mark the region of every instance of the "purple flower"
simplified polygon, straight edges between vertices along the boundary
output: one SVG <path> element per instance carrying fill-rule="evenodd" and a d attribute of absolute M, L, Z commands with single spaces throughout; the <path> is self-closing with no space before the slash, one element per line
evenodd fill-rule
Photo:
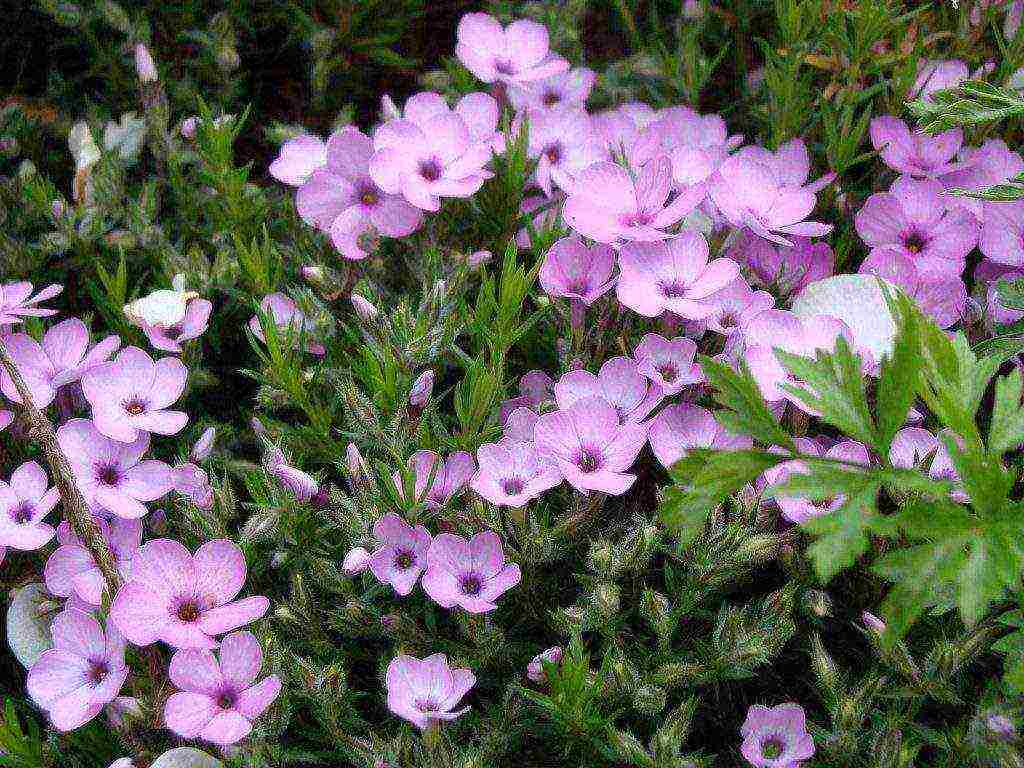
<path fill-rule="evenodd" d="M 959 275 L 937 276 L 925 272 L 910 258 L 906 257 L 902 249 L 895 246 L 883 246 L 872 250 L 859 269 L 861 273 L 874 274 L 887 280 L 899 287 L 917 302 L 919 306 L 943 328 L 951 327 L 964 316 L 967 294 L 965 286 Z"/>
<path fill-rule="evenodd" d="M 594 129 L 588 114 L 580 108 L 566 107 L 529 115 L 528 152 L 530 157 L 538 160 L 534 178 L 537 184 L 548 197 L 553 194 L 553 183 L 568 194 L 573 191 L 576 179 L 580 172 L 597 162 L 607 160 L 609 154 L 604 142 Z"/>
<path fill-rule="evenodd" d="M 480 446 L 477 453 L 479 468 L 470 481 L 470 487 L 484 498 L 497 506 L 521 507 L 544 492 L 561 484 L 562 478 L 557 468 L 551 460 L 537 455 L 530 432 L 530 442 L 515 442 L 509 439 Z M 522 409 L 528 413 L 534 412 Z"/>
<path fill-rule="evenodd" d="M 303 186 L 315 172 L 327 163 L 327 146 L 323 140 L 318 137 L 310 135 L 301 135 L 285 142 L 281 147 L 279 155 L 269 166 L 269 173 L 283 183 L 293 186 Z"/>
<path fill-rule="evenodd" d="M 290 464 L 281 449 L 276 446 L 270 446 L 265 454 L 263 462 L 264 470 L 273 477 L 285 488 L 292 493 L 299 502 L 304 503 L 309 502 L 318 491 L 319 485 L 315 478 Z"/>
<path fill-rule="evenodd" d="M 561 473 L 573 487 L 586 495 L 592 490 L 617 495 L 625 493 L 632 485 L 637 476 L 624 473 L 632 466 L 647 440 L 647 429 L 643 425 L 629 422 L 622 424 L 615 408 L 601 397 L 590 397 L 575 402 L 570 408 L 542 415 L 535 426 L 535 443 L 539 455 L 553 458 Z"/>
<path fill-rule="evenodd" d="M 386 191 L 371 177 L 371 158 L 373 150 L 371 139 L 354 127 L 345 127 L 332 135 L 326 144 L 324 164 L 313 171 L 297 192 L 296 208 L 303 220 L 329 234 L 336 249 L 347 259 L 358 260 L 369 256 L 367 243 L 378 235 L 396 238 L 412 234 L 422 224 L 422 214 L 393 190 Z"/>
<path fill-rule="evenodd" d="M 413 454 L 408 463 L 408 467 L 414 474 L 414 499 L 430 509 L 436 509 L 445 505 L 468 483 L 476 469 L 474 459 L 469 453 L 462 451 L 451 454 L 446 460 L 442 461 L 441 457 L 432 451 L 420 450 Z M 396 472 L 392 478 L 400 497 L 404 498 L 404 489 L 401 473 Z"/>
<path fill-rule="evenodd" d="M 905 427 L 897 433 L 890 448 L 890 460 L 895 467 L 910 469 L 920 469 L 926 471 L 932 479 L 952 481 L 957 487 L 951 494 L 951 498 L 964 503 L 968 498 L 960 486 L 961 480 L 946 447 L 938 437 L 927 430 L 919 427 Z"/>
<path fill-rule="evenodd" d="M 831 497 L 812 499 L 784 496 L 779 496 L 776 500 L 782 512 L 783 517 L 792 522 L 802 524 L 809 520 L 839 509 L 846 501 L 846 495 L 838 494 Z M 846 439 L 825 451 L 811 449 L 806 452 L 830 458 L 867 466 L 870 460 L 867 448 L 861 443 Z M 773 483 L 779 483 L 794 473 L 807 473 L 807 468 L 799 459 L 785 463 L 775 477 Z M 815 448 L 819 447 L 812 443 Z"/>
<path fill-rule="evenodd" d="M 953 129 L 934 135 L 929 135 L 920 131 L 912 132 L 900 118 L 886 115 L 873 119 L 870 126 L 870 135 L 874 148 L 879 151 L 882 159 L 888 166 L 899 173 L 923 177 L 937 177 L 957 170 L 961 165 L 953 160 L 961 146 L 963 138 L 961 128 Z"/>
<path fill-rule="evenodd" d="M 48 591 L 61 598 L 75 597 L 85 605 L 99 608 L 106 585 L 103 575 L 90 552 L 72 531 L 66 522 L 62 522 L 57 530 L 57 538 L 61 546 L 50 555 L 44 567 L 44 578 Z M 101 519 L 95 520 L 101 534 L 112 552 L 117 569 L 124 579 L 129 575 L 132 561 L 142 541 L 142 526 L 140 520 L 126 520 L 115 518 L 109 521 Z"/>
<path fill-rule="evenodd" d="M 969 79 L 970 74 L 967 65 L 959 60 L 927 60 L 920 62 L 917 77 L 909 93 L 910 98 L 919 98 L 930 102 L 933 93 L 940 90 L 950 89 L 958 86 L 963 82 Z"/>
<path fill-rule="evenodd" d="M 506 425 L 511 414 L 518 408 L 526 408 L 536 411 L 545 403 L 552 400 L 554 383 L 550 376 L 541 370 L 534 370 L 522 375 L 519 384 L 519 396 L 503 402 L 501 407 L 500 418 L 502 424 Z"/>
<path fill-rule="evenodd" d="M 150 439 L 148 433 L 140 432 L 133 443 L 121 443 L 102 435 L 91 421 L 84 419 L 72 419 L 57 429 L 57 438 L 61 449 L 68 459 L 80 490 L 92 510 L 128 519 L 140 518 L 148 514 L 143 502 L 155 501 L 168 493 L 173 485 L 170 467 L 166 463 L 155 460 L 141 460 L 149 447 Z"/>
<path fill-rule="evenodd" d="M 751 706 L 740 731 L 743 740 L 741 751 L 745 759 L 756 768 L 798 768 L 801 762 L 813 756 L 815 750 L 812 737 L 807 731 L 804 709 L 795 703 L 786 703 L 770 708 L 759 705 Z"/>
<path fill-rule="evenodd" d="M 573 299 L 590 306 L 614 286 L 615 252 L 608 246 L 600 243 L 587 248 L 578 236 L 561 238 L 549 250 L 539 272 L 539 280 L 543 289 L 549 296 Z"/>
<path fill-rule="evenodd" d="M 578 369 L 566 373 L 554 386 L 556 402 L 560 410 L 566 410 L 581 400 L 597 397 L 602 399 L 614 408 L 621 422 L 641 422 L 664 399 L 664 393 L 657 384 L 649 382 L 647 376 L 640 371 L 637 362 L 625 357 L 612 357 L 604 363 L 597 376 L 587 371 Z"/>
<path fill-rule="evenodd" d="M 496 599 L 520 582 L 521 576 L 519 565 L 507 562 L 500 539 L 493 531 L 482 531 L 468 541 L 459 535 L 444 533 L 434 538 L 427 553 L 427 567 L 422 580 L 423 590 L 439 605 L 446 608 L 458 606 L 470 613 L 484 613 L 496 609 Z"/>
<path fill-rule="evenodd" d="M 883 633 L 886 629 L 886 625 L 884 621 L 874 614 L 864 610 L 861 615 L 861 619 L 864 625 L 869 629 L 879 634 Z"/>
<path fill-rule="evenodd" d="M 82 390 L 92 409 L 92 416 L 96 428 L 101 434 L 124 443 L 136 442 L 141 434 L 150 433 L 174 435 L 184 428 L 188 418 L 186 413 L 168 409 L 184 392 L 188 370 L 177 357 L 166 357 L 155 362 L 145 351 L 136 347 L 128 347 L 121 351 L 113 361 L 93 368 L 82 375 Z"/>
<path fill-rule="evenodd" d="M 656 118 L 656 114 L 650 106 L 637 102 L 632 102 L 592 115 L 593 126 L 608 146 L 610 151 L 616 154 L 627 155 L 642 132 Z"/>
<path fill-rule="evenodd" d="M 1024 201 L 1011 201 L 1013 202 L 984 203 L 984 217 L 978 244 L 981 251 L 987 258 L 998 264 L 1014 267 L 1024 267 Z"/>
<path fill-rule="evenodd" d="M 371 559 L 371 555 L 364 547 L 353 547 L 344 557 L 342 568 L 347 575 L 356 575 L 365 571 L 370 567 Z"/>
<path fill-rule="evenodd" d="M 732 156 L 723 162 L 710 183 L 711 198 L 729 222 L 737 227 L 746 228 L 763 238 L 782 245 L 790 245 L 787 235 L 814 237 L 826 235 L 832 230 L 831 225 L 806 220 L 816 205 L 816 194 L 811 188 L 782 185 L 773 166 L 744 156 Z"/>
<path fill-rule="evenodd" d="M 777 151 L 773 152 L 763 147 L 751 145 L 737 152 L 736 157 L 749 159 L 761 164 L 769 170 L 779 187 L 803 189 L 812 193 L 816 193 L 832 182 L 836 174 L 828 174 L 809 184 L 808 180 L 810 172 L 810 158 L 803 140 L 798 138 L 781 145 Z"/>
<path fill-rule="evenodd" d="M 526 676 L 530 681 L 538 684 L 544 681 L 545 675 L 544 662 L 554 665 L 559 665 L 564 654 L 563 649 L 559 646 L 553 646 L 536 655 L 527 666 L 526 672 Z"/>
<path fill-rule="evenodd" d="M 24 281 L 0 284 L 0 326 L 16 324 L 22 324 L 24 317 L 45 317 L 55 315 L 57 310 L 38 307 L 37 305 L 58 295 L 63 291 L 63 286 L 53 283 L 32 296 L 33 283 Z"/>
<path fill-rule="evenodd" d="M 670 237 L 664 230 L 675 224 L 700 203 L 704 196 L 703 188 L 699 194 L 688 191 L 677 196 L 673 202 L 668 203 L 673 184 L 671 162 L 666 155 L 658 155 L 640 168 L 635 181 L 624 167 L 611 162 L 597 162 L 580 172 L 563 208 L 562 215 L 565 223 L 581 235 L 600 242 L 616 244 L 631 241 L 653 241 Z"/>
<path fill-rule="evenodd" d="M 212 509 L 214 501 L 213 489 L 209 481 L 207 473 L 201 468 L 190 462 L 175 466 L 172 470 L 172 479 L 173 489 L 179 494 L 188 499 L 199 508 L 206 510 Z"/>
<path fill-rule="evenodd" d="M 134 48 L 134 57 L 136 73 L 140 83 L 144 85 L 158 81 L 158 72 L 154 61 L 146 45 L 142 43 L 137 43 Z"/>
<path fill-rule="evenodd" d="M 543 26 L 530 20 L 518 20 L 503 28 L 495 18 L 486 13 L 468 13 L 463 16 L 458 24 L 456 54 L 463 65 L 479 79 L 487 83 L 500 82 L 517 85 L 543 79 L 567 71 L 570 64 L 550 51 L 548 30 Z"/>
<path fill-rule="evenodd" d="M 272 704 L 283 687 L 275 674 L 256 682 L 263 663 L 262 651 L 256 638 L 249 631 L 238 631 L 224 637 L 216 656 L 208 650 L 179 650 L 172 656 L 169 668 L 170 681 L 180 690 L 168 698 L 164 711 L 164 720 L 170 730 L 184 739 L 198 738 L 222 746 L 232 744 L 247 736 L 252 731 L 252 722 Z"/>
<path fill-rule="evenodd" d="M 8 483 L 0 482 L 0 553 L 7 547 L 22 551 L 31 551 L 39 549 L 51 540 L 55 534 L 54 527 L 42 521 L 61 499 L 58 490 L 50 487 L 45 473 L 37 462 L 31 461 L 24 463 L 13 472 Z"/>
<path fill-rule="evenodd" d="M 354 310 L 358 318 L 365 323 L 372 323 L 379 317 L 380 313 L 376 306 L 359 294 L 352 294 L 351 301 Z"/>
<path fill-rule="evenodd" d="M 16 333 L 4 337 L 3 342 L 30 391 L 34 405 L 39 408 L 45 408 L 52 402 L 61 387 L 80 380 L 83 375 L 107 361 L 120 345 L 118 336 L 109 336 L 89 349 L 89 333 L 84 323 L 76 318 L 70 318 L 49 328 L 40 343 L 26 333 Z M 7 371 L 3 368 L 0 372 L 0 389 L 7 398 L 20 404 L 21 398 Z"/>
<path fill-rule="evenodd" d="M 990 280 L 986 287 L 985 282 L 980 273 L 982 273 L 981 264 L 975 272 L 975 284 L 984 288 L 986 318 L 992 325 L 1007 324 L 1016 322 L 1024 317 L 1024 310 L 1017 309 L 1005 306 L 1001 298 L 999 288 L 1000 283 L 1006 281 L 1012 282 L 1024 279 L 1024 272 L 1017 270 L 1011 270 L 1001 266 L 999 268 L 1001 273 Z"/>
<path fill-rule="evenodd" d="M 142 323 L 141 328 L 154 348 L 172 353 L 179 354 L 183 351 L 182 344 L 200 337 L 207 330 L 213 305 L 209 300 L 198 298 L 188 302 L 184 318 L 179 322 L 166 327 Z"/>
<path fill-rule="evenodd" d="M 664 468 L 670 468 L 693 448 L 713 448 L 719 450 L 738 450 L 752 447 L 752 440 L 746 436 L 731 434 L 722 427 L 707 409 L 687 403 L 669 405 L 652 420 L 649 429 L 649 437 L 652 450 Z"/>
<path fill-rule="evenodd" d="M 190 460 L 197 463 L 204 461 L 209 457 L 212 451 L 216 435 L 216 427 L 208 427 L 203 432 L 200 437 L 194 445 L 190 453 Z"/>
<path fill-rule="evenodd" d="M 497 130 L 500 113 L 499 105 L 495 98 L 487 93 L 479 92 L 470 93 L 459 100 L 454 109 L 450 108 L 443 96 L 434 92 L 421 92 L 407 99 L 403 113 L 396 110 L 388 120 L 403 119 L 415 124 L 425 131 L 429 129 L 431 119 L 441 115 L 455 114 L 462 119 L 469 131 L 470 139 L 475 142 L 483 142 L 489 145 L 497 152 L 503 150 L 504 142 L 504 134 Z"/>
<path fill-rule="evenodd" d="M 514 409 L 508 416 L 503 425 L 503 439 L 515 443 L 533 443 L 536 422 L 540 418 L 538 412 L 528 407 L 522 406 Z"/>
<path fill-rule="evenodd" d="M 825 242 L 813 242 L 807 238 L 793 237 L 791 246 L 778 245 L 748 233 L 742 233 L 737 243 L 729 252 L 729 257 L 746 267 L 750 271 L 753 283 L 776 292 L 781 298 L 798 293 L 810 283 L 829 277 L 834 273 L 835 258 L 831 247 Z"/>
<path fill-rule="evenodd" d="M 145 646 L 160 640 L 175 648 L 210 650 L 216 646 L 215 636 L 241 627 L 262 617 L 270 605 L 266 597 L 258 596 L 235 600 L 245 583 L 246 565 L 242 552 L 232 541 L 221 539 L 206 542 L 192 555 L 181 543 L 168 539 L 155 539 L 140 547 L 133 560 L 129 580 L 118 592 L 111 606 L 111 618 L 127 639 L 135 645 Z"/>
<path fill-rule="evenodd" d="M 374 526 L 373 532 L 379 546 L 369 557 L 368 563 L 370 570 L 381 584 L 390 584 L 398 595 L 403 596 L 409 595 L 427 564 L 427 552 L 433 539 L 425 527 L 419 525 L 414 528 L 393 512 L 378 520 Z"/>
<path fill-rule="evenodd" d="M 444 654 L 435 654 L 422 660 L 401 654 L 391 661 L 386 672 L 387 704 L 392 713 L 425 730 L 444 720 L 455 720 L 467 711 L 469 707 L 453 711 L 460 701 L 475 684 L 476 678 L 469 669 L 451 669 Z"/>
<path fill-rule="evenodd" d="M 699 364 L 693 361 L 696 353 L 696 344 L 688 338 L 680 337 L 668 340 L 658 334 L 645 334 L 634 353 L 638 372 L 645 376 L 667 396 L 677 394 L 689 385 L 701 382 L 705 378 Z"/>
<path fill-rule="evenodd" d="M 929 179 L 919 180 L 904 176 L 896 180 L 888 193 L 872 194 L 855 217 L 855 226 L 862 239 L 873 249 L 883 246 L 895 246 L 926 275 L 932 278 L 958 276 L 963 271 L 967 255 L 977 243 L 978 231 L 974 218 L 961 208 L 948 209 L 942 186 L 939 182 Z"/>
<path fill-rule="evenodd" d="M 419 123 L 409 119 L 392 120 L 376 130 L 373 140 L 373 154 L 369 161 L 369 173 L 375 183 L 389 195 L 401 195 L 415 208 L 433 212 L 440 210 L 440 197 L 470 197 L 494 174 L 484 168 L 491 158 L 493 151 L 493 133 L 484 138 L 478 138 L 472 123 L 456 110 L 436 114 Z"/>
<path fill-rule="evenodd" d="M 712 315 L 713 307 L 707 301 L 708 297 L 728 285 L 739 276 L 739 269 L 735 262 L 722 257 L 709 262 L 708 243 L 700 233 L 688 230 L 671 240 L 655 243 L 633 243 L 623 246 L 620 253 L 620 274 L 616 289 L 619 302 L 645 317 L 656 317 L 667 311 L 685 319 L 700 320 Z"/>
<path fill-rule="evenodd" d="M 709 296 L 706 300 L 714 310 L 704 321 L 710 330 L 728 337 L 741 330 L 750 321 L 762 312 L 774 307 L 775 299 L 769 292 L 752 290 L 742 278 L 738 278 L 724 288 Z M 761 240 L 772 248 L 776 247 Z"/>
<path fill-rule="evenodd" d="M 964 148 L 961 152 L 959 168 L 942 176 L 940 180 L 946 188 L 957 187 L 973 191 L 977 191 L 1006 182 L 1024 170 L 1024 161 L 1018 153 L 1011 151 L 1001 139 L 989 139 L 979 148 Z M 961 207 L 971 212 L 977 220 L 982 221 L 984 217 L 984 211 L 987 206 L 982 200 L 961 196 L 952 196 L 948 201 L 951 207 Z"/>
<path fill-rule="evenodd" d="M 433 370 L 428 369 L 420 374 L 413 383 L 408 396 L 410 407 L 415 410 L 420 411 L 424 408 L 429 400 L 432 393 L 435 380 L 435 375 Z"/>
<path fill-rule="evenodd" d="M 556 192 L 551 196 L 543 195 L 543 193 L 524 197 L 520 207 L 522 215 L 534 214 L 528 225 L 519 229 L 516 235 L 516 242 L 518 247 L 524 250 L 532 249 L 532 235 L 531 230 L 541 235 L 554 229 L 560 222 L 561 209 L 564 202 L 564 193 Z"/>
<path fill-rule="evenodd" d="M 508 90 L 509 99 L 517 111 L 540 112 L 566 107 L 585 108 L 587 99 L 596 81 L 596 72 L 583 66 L 568 71 L 562 72 L 534 81 L 511 86 Z"/>
<path fill-rule="evenodd" d="M 310 338 L 315 330 L 314 325 L 298 307 L 291 298 L 281 293 L 273 293 L 264 297 L 260 304 L 260 310 L 267 316 L 268 320 L 276 326 L 280 332 L 305 336 L 305 350 L 311 354 L 322 356 L 325 352 L 324 345 Z M 254 336 L 260 341 L 265 343 L 263 328 L 258 314 L 249 320 L 248 327 Z"/>
<path fill-rule="evenodd" d="M 62 731 L 69 731 L 84 725 L 101 712 L 104 706 L 114 700 L 129 675 L 124 657 L 125 641 L 108 619 L 105 633 L 98 621 L 90 615 L 75 609 L 67 609 L 57 616 L 50 627 L 54 645 L 42 654 L 29 671 L 26 683 L 28 694 L 47 714 L 55 728 Z"/>

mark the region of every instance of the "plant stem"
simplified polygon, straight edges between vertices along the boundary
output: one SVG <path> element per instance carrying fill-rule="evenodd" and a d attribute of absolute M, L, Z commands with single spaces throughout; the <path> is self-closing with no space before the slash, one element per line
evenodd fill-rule
<path fill-rule="evenodd" d="M 28 386 L 10 355 L 2 338 L 0 338 L 0 363 L 12 380 L 21 400 L 21 405 L 29 426 L 29 435 L 42 449 L 64 504 L 65 516 L 72 530 L 92 555 L 105 580 L 111 599 L 115 595 L 122 583 L 113 554 L 98 528 L 78 487 L 69 461 L 60 449 L 53 424 L 34 404 Z"/>

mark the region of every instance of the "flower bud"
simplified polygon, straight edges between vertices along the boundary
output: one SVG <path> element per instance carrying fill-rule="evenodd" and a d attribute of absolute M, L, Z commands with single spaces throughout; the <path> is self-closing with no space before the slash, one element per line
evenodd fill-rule
<path fill-rule="evenodd" d="M 556 665 L 560 664 L 563 656 L 563 649 L 559 646 L 553 646 L 534 657 L 528 665 L 526 672 L 526 677 L 531 681 L 535 683 L 541 683 L 545 678 L 544 662 Z"/>
<path fill-rule="evenodd" d="M 346 467 L 353 482 L 357 483 L 368 477 L 369 471 L 364 458 L 358 448 L 354 443 L 349 443 L 346 449 Z"/>
<path fill-rule="evenodd" d="M 401 118 L 401 112 L 392 98 L 389 94 L 384 94 L 381 99 L 381 118 L 382 122 L 387 122 Z"/>
<path fill-rule="evenodd" d="M 63 219 L 67 210 L 66 204 L 62 198 L 56 198 L 51 201 L 51 214 L 54 219 L 59 220 Z"/>
<path fill-rule="evenodd" d="M 886 630 L 886 626 L 885 622 L 871 612 L 865 611 L 861 613 L 861 619 L 866 628 L 880 635 Z"/>
<path fill-rule="evenodd" d="M 594 606 L 599 616 L 603 618 L 609 618 L 615 615 L 619 610 L 621 606 L 621 592 L 617 584 L 609 582 L 602 582 L 595 587 L 593 595 L 594 602 Z"/>
<path fill-rule="evenodd" d="M 191 461 L 197 463 L 205 460 L 211 454 L 217 430 L 213 427 L 208 427 L 202 434 L 193 447 L 190 453 L 190 457 Z"/>
<path fill-rule="evenodd" d="M 136 72 L 140 83 L 144 85 L 158 81 L 158 72 L 154 61 L 146 45 L 140 42 L 134 47 L 134 56 Z"/>
<path fill-rule="evenodd" d="M 432 393 L 435 377 L 433 370 L 427 370 L 418 376 L 413 384 L 409 394 L 409 403 L 410 407 L 417 411 L 421 411 L 427 403 Z"/>
<path fill-rule="evenodd" d="M 182 137 L 189 140 L 193 140 L 196 136 L 196 132 L 199 122 L 199 118 L 195 116 L 191 116 L 181 121 L 179 131 Z"/>
<path fill-rule="evenodd" d="M 493 254 L 487 250 L 478 250 L 468 256 L 467 261 L 468 265 L 472 267 L 478 267 L 488 263 L 492 260 Z"/>
<path fill-rule="evenodd" d="M 345 573 L 350 576 L 355 575 L 364 571 L 369 567 L 370 559 L 370 554 L 364 547 L 355 547 L 348 552 L 344 559 L 342 568 Z"/>
<path fill-rule="evenodd" d="M 19 143 L 15 137 L 8 136 L 0 137 L 0 155 L 9 158 L 17 156 L 19 149 Z"/>
<path fill-rule="evenodd" d="M 633 706 L 636 711 L 642 714 L 652 717 L 658 715 L 664 710 L 667 703 L 667 695 L 664 689 L 660 687 L 652 685 L 643 685 L 638 688 L 635 693 L 633 699 Z"/>
<path fill-rule="evenodd" d="M 1005 742 L 1011 742 L 1016 740 L 1017 736 L 1015 726 L 1012 720 L 1001 714 L 988 714 L 984 722 L 989 735 L 993 740 Z"/>
<path fill-rule="evenodd" d="M 360 295 L 354 293 L 351 297 L 351 302 L 355 312 L 359 319 L 366 323 L 374 322 L 379 315 L 379 310 L 369 301 Z"/>

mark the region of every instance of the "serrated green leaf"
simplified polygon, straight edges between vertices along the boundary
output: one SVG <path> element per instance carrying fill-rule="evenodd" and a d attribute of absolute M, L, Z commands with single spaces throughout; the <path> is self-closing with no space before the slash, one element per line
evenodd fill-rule
<path fill-rule="evenodd" d="M 801 527 L 817 539 L 808 547 L 808 554 L 811 558 L 818 576 L 823 582 L 827 582 L 839 572 L 851 566 L 867 551 L 870 544 L 869 534 L 885 525 L 883 517 L 878 514 L 876 506 L 877 495 L 880 487 L 877 482 L 868 481 L 850 495 L 839 509 L 806 522 Z"/>
<path fill-rule="evenodd" d="M 717 413 L 716 417 L 725 428 L 735 434 L 745 434 L 766 445 L 778 445 L 796 453 L 796 447 L 791 438 L 781 427 L 775 417 L 771 414 L 756 382 L 745 365 L 737 373 L 728 365 L 708 356 L 701 356 L 699 362 L 704 373 L 714 391 L 714 399 L 727 410 Z"/>
<path fill-rule="evenodd" d="M 1020 368 L 1015 368 L 1009 375 L 999 378 L 996 383 L 994 400 L 988 435 L 988 447 L 990 451 L 1000 453 L 1014 449 L 1024 441 L 1024 408 L 1020 408 L 1023 383 Z"/>
<path fill-rule="evenodd" d="M 918 350 L 919 345 L 915 315 L 903 302 L 893 302 L 897 316 L 897 331 L 892 354 L 882 360 L 876 393 L 877 449 L 882 456 L 887 456 L 894 436 L 906 422 L 907 416 L 916 396 L 921 360 Z"/>

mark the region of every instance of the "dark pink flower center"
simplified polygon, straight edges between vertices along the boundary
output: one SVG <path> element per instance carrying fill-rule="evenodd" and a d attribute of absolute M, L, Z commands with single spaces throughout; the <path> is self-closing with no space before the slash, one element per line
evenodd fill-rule
<path fill-rule="evenodd" d="M 553 106 L 557 104 L 561 101 L 561 96 L 557 92 L 551 91 L 546 91 L 542 97 L 543 104 L 547 106 Z"/>
<path fill-rule="evenodd" d="M 560 143 L 554 143 L 545 148 L 543 153 L 547 158 L 551 164 L 558 164 L 562 157 L 563 151 Z"/>
<path fill-rule="evenodd" d="M 34 505 L 29 501 L 22 501 L 18 506 L 11 510 L 10 515 L 14 523 L 19 524 L 23 524 L 28 522 L 32 519 L 32 515 L 34 511 Z"/>
<path fill-rule="evenodd" d="M 521 493 L 525 487 L 525 483 L 521 478 L 513 476 L 502 480 L 501 485 L 502 489 L 506 495 L 511 496 L 517 495 Z"/>
<path fill-rule="evenodd" d="M 221 692 L 217 698 L 217 703 L 220 708 L 225 709 L 231 709 L 237 704 L 237 697 L 233 691 L 229 690 L 226 690 Z"/>
<path fill-rule="evenodd" d="M 927 246 L 927 238 L 921 233 L 917 231 L 911 231 L 904 236 L 904 247 L 912 253 L 919 253 Z"/>
<path fill-rule="evenodd" d="M 100 684 L 109 673 L 109 664 L 102 660 L 91 661 L 87 675 L 87 679 L 94 684 Z"/>
<path fill-rule="evenodd" d="M 671 382 L 678 378 L 679 372 L 677 366 L 671 362 L 665 362 L 657 367 L 657 371 L 665 382 Z"/>
<path fill-rule="evenodd" d="M 184 330 L 183 326 L 180 323 L 166 328 L 163 332 L 164 336 L 170 340 L 175 341 L 183 334 Z"/>
<path fill-rule="evenodd" d="M 726 311 L 720 316 L 719 325 L 724 328 L 730 328 L 736 326 L 738 323 L 738 318 L 734 312 Z"/>
<path fill-rule="evenodd" d="M 133 398 L 123 403 L 123 407 L 126 413 L 133 416 L 142 414 L 147 410 L 147 403 L 140 398 L 134 396 Z"/>
<path fill-rule="evenodd" d="M 688 286 L 684 283 L 676 281 L 670 282 L 662 282 L 658 284 L 658 287 L 664 297 L 673 299 L 686 297 L 688 290 Z"/>
<path fill-rule="evenodd" d="M 766 759 L 776 759 L 782 755 L 785 749 L 785 744 L 781 738 L 777 736 L 770 736 L 761 742 L 761 748 L 762 756 Z"/>
<path fill-rule="evenodd" d="M 367 181 L 357 186 L 357 194 L 360 201 L 363 205 L 370 206 L 376 205 L 380 200 L 380 195 L 376 187 L 371 182 Z"/>
<path fill-rule="evenodd" d="M 397 550 L 394 559 L 394 567 L 399 570 L 407 570 L 415 564 L 416 558 L 413 552 L 409 550 Z"/>
<path fill-rule="evenodd" d="M 500 60 L 495 62 L 495 71 L 500 74 L 505 75 L 511 75 L 515 73 L 515 71 L 511 63 L 507 60 Z"/>
<path fill-rule="evenodd" d="M 642 212 L 636 212 L 625 216 L 622 221 L 624 225 L 629 227 L 650 225 L 654 221 L 654 216 L 648 213 Z"/>
<path fill-rule="evenodd" d="M 121 476 L 118 466 L 113 464 L 102 464 L 97 466 L 95 470 L 96 474 L 96 478 L 99 483 L 108 486 L 116 486 L 120 484 Z"/>
<path fill-rule="evenodd" d="M 580 471 L 584 473 L 591 473 L 597 471 L 602 466 L 603 460 L 601 455 L 598 451 L 588 448 L 582 449 L 574 462 Z"/>
<path fill-rule="evenodd" d="M 193 601 L 186 601 L 179 606 L 176 613 L 178 618 L 185 623 L 193 623 L 197 621 L 200 613 L 198 605 Z"/>
<path fill-rule="evenodd" d="M 589 290 L 589 284 L 585 277 L 580 277 L 569 281 L 565 286 L 565 293 L 581 296 L 585 296 Z"/>
<path fill-rule="evenodd" d="M 419 712 L 428 712 L 437 711 L 439 707 L 439 702 L 431 697 L 425 697 L 423 698 L 417 698 L 414 703 L 414 705 Z"/>
<path fill-rule="evenodd" d="M 481 579 L 476 574 L 469 574 L 461 576 L 459 584 L 461 592 L 465 595 L 470 596 L 477 596 L 481 593 L 482 587 Z"/>
<path fill-rule="evenodd" d="M 443 168 L 440 162 L 434 158 L 430 160 L 422 161 L 419 165 L 419 174 L 426 180 L 432 182 L 438 180 L 441 176 L 443 172 Z"/>

